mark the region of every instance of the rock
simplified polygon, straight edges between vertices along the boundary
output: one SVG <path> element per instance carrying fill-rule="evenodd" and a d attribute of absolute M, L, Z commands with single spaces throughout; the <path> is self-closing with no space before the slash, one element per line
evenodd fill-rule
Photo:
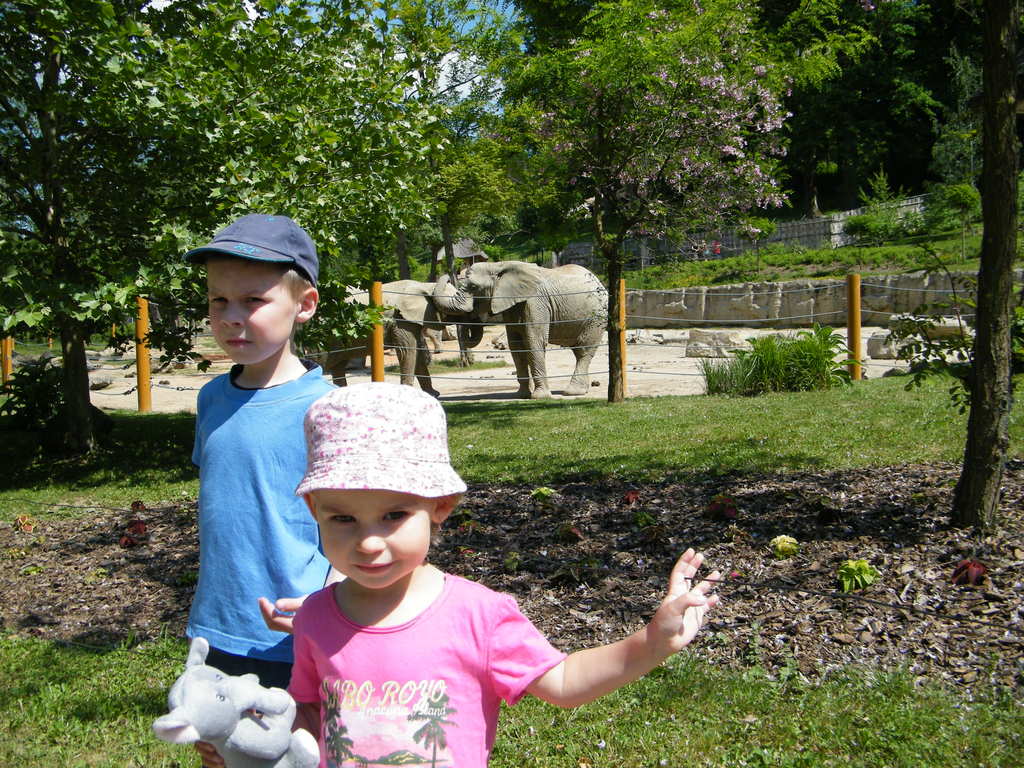
<path fill-rule="evenodd" d="M 890 319 L 889 327 L 892 331 L 907 330 L 914 330 L 917 323 L 931 323 L 932 327 L 925 329 L 925 336 L 932 340 L 946 339 L 967 336 L 973 336 L 973 331 L 967 326 L 959 322 L 956 317 L 940 318 L 929 318 L 905 313 L 893 315 Z"/>
<path fill-rule="evenodd" d="M 898 343 L 892 338 L 891 333 L 884 331 L 874 333 L 867 339 L 866 352 L 868 357 L 874 359 L 898 359 L 900 349 L 906 346 L 907 342 Z"/>
<path fill-rule="evenodd" d="M 746 332 L 726 330 L 691 329 L 686 351 L 686 357 L 710 357 L 721 358 L 730 357 L 733 349 L 749 349 L 750 345 L 746 340 L 750 332 Z"/>
<path fill-rule="evenodd" d="M 101 390 L 111 386 L 113 382 L 111 378 L 107 377 L 97 377 L 89 380 L 89 389 L 93 391 Z"/>

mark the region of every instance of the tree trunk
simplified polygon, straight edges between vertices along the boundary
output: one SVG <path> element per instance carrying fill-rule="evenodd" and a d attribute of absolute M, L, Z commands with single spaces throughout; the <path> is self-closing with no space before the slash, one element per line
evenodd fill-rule
<path fill-rule="evenodd" d="M 806 218 L 817 218 L 821 216 L 818 200 L 817 173 L 813 167 L 804 171 L 802 180 L 803 192 L 803 213 Z"/>
<path fill-rule="evenodd" d="M 1011 374 L 1012 265 L 1016 254 L 1017 146 L 1015 129 L 1016 77 L 1016 45 L 1019 16 L 1018 3 L 1013 0 L 986 0 L 984 7 L 984 91 L 982 201 L 984 230 L 978 284 L 974 365 L 971 377 L 971 404 L 962 472 L 953 496 L 952 524 L 985 532 L 997 528 L 999 494 L 1008 442 L 1008 424 L 1012 403 Z"/>
<path fill-rule="evenodd" d="M 618 340 L 620 328 L 619 315 L 619 293 L 618 286 L 622 271 L 622 264 L 618 238 L 607 238 L 604 229 L 604 217 L 603 202 L 599 196 L 595 196 L 593 211 L 593 227 L 595 248 L 599 249 L 600 255 L 607 266 L 608 296 L 607 338 L 609 371 L 607 399 L 608 403 L 618 403 L 624 401 L 624 384 L 622 374 L 622 362 Z"/>
<path fill-rule="evenodd" d="M 450 223 L 447 213 L 441 216 L 440 225 L 445 256 L 445 269 L 453 285 L 458 286 L 457 274 L 455 268 L 454 246 L 451 231 Z M 460 366 L 467 367 L 472 365 L 474 360 L 472 351 L 468 348 L 465 328 L 459 324 L 457 328 L 457 338 L 460 350 Z"/>
<path fill-rule="evenodd" d="M 60 320 L 60 334 L 61 338 L 64 404 L 64 423 L 68 448 L 75 453 L 89 453 L 96 447 L 94 426 L 92 418 L 87 365 L 85 352 L 86 342 L 86 335 L 81 324 L 66 316 Z"/>
<path fill-rule="evenodd" d="M 411 275 L 408 257 L 408 241 L 406 229 L 399 229 L 396 236 L 395 251 L 398 268 L 399 279 L 410 279 Z"/>

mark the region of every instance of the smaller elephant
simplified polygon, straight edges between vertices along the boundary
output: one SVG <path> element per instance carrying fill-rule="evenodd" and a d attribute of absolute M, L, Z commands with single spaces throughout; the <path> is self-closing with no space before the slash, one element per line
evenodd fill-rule
<path fill-rule="evenodd" d="M 185 669 L 172 686 L 168 695 L 169 713 L 154 721 L 153 730 L 158 738 L 173 743 L 182 744 L 205 741 L 214 745 L 228 768 L 313 768 L 319 765 L 319 750 L 316 739 L 306 730 L 292 730 L 296 712 L 295 702 L 284 689 L 261 687 L 255 675 L 230 676 L 204 663 L 210 647 L 206 638 L 196 637 L 191 641 Z"/>
<path fill-rule="evenodd" d="M 550 344 L 572 348 L 576 361 L 575 370 L 563 393 L 580 396 L 589 390 L 589 365 L 603 338 L 607 322 L 607 290 L 595 274 L 577 264 L 546 268 L 520 261 L 474 263 L 461 274 L 457 291 L 453 296 L 447 276 L 441 276 L 435 287 L 434 302 L 443 315 L 457 313 L 472 324 L 467 326 L 467 346 L 476 346 L 481 341 L 484 323 L 505 323 L 508 343 L 519 382 L 517 396 L 537 399 L 551 396 L 546 374 L 545 349 Z"/>
<path fill-rule="evenodd" d="M 440 332 L 446 323 L 438 314 L 433 299 L 435 284 L 409 280 L 399 280 L 382 285 L 382 299 L 386 308 L 384 314 L 384 344 L 395 350 L 399 361 L 401 383 L 412 386 L 417 379 L 424 391 L 436 397 L 440 393 L 433 388 L 428 368 L 430 357 L 427 333 Z M 364 357 L 370 353 L 370 340 L 365 338 L 354 342 L 350 348 L 328 352 L 322 364 L 324 371 L 330 374 L 337 385 L 346 386 L 345 370 L 350 360 Z M 363 290 L 351 294 L 348 301 L 369 305 L 369 294 Z"/>

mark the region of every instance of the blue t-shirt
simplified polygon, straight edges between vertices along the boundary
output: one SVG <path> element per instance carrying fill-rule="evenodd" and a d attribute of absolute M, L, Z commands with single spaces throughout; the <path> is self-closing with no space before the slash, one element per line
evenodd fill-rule
<path fill-rule="evenodd" d="M 305 471 L 306 460 L 303 421 L 308 405 L 334 387 L 324 379 L 321 367 L 314 366 L 299 378 L 270 388 L 251 390 L 234 386 L 228 373 L 212 380 L 200 390 L 197 405 L 196 434 L 192 460 L 200 469 L 198 522 L 200 549 L 199 577 L 187 627 L 188 637 L 204 636 L 213 647 L 232 654 L 274 661 L 292 662 L 292 636 L 267 629 L 256 602 L 262 596 L 271 599 L 303 596 L 323 587 L 330 566 L 320 550 L 318 529 L 303 500 L 293 494 Z"/>

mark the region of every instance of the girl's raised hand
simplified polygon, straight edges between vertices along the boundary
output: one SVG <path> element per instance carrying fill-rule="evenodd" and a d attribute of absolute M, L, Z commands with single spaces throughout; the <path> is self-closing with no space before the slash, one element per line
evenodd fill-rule
<path fill-rule="evenodd" d="M 664 647 L 667 655 L 677 652 L 692 641 L 703 625 L 707 611 L 719 603 L 718 595 L 710 594 L 721 576 L 717 570 L 694 586 L 693 578 L 703 562 L 703 555 L 690 548 L 678 559 L 671 572 L 667 594 L 655 614 L 649 629 Z"/>

